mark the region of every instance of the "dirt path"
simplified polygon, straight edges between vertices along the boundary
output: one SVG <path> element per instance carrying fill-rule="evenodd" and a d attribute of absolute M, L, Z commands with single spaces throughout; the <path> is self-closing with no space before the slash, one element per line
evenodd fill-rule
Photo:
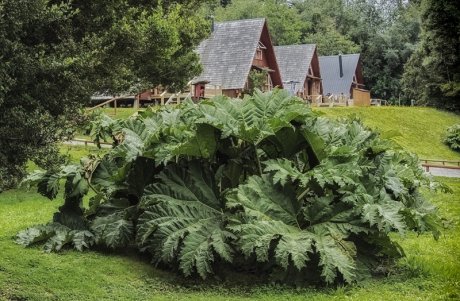
<path fill-rule="evenodd" d="M 438 167 L 430 167 L 429 169 L 429 173 L 434 176 L 439 176 L 455 178 L 460 178 L 460 169 L 453 169 Z"/>

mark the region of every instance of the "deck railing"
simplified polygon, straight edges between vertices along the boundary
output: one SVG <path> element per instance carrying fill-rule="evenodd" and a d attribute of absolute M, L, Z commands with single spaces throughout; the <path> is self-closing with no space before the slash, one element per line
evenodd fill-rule
<path fill-rule="evenodd" d="M 449 169 L 460 170 L 460 161 L 443 160 L 431 159 L 420 159 L 422 167 L 428 172 L 430 171 L 430 168 L 438 168 Z"/>

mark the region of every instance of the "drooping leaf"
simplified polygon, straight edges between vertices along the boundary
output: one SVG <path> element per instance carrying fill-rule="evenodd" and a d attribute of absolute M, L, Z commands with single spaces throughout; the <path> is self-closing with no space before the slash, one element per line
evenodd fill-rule
<path fill-rule="evenodd" d="M 73 230 L 59 223 L 48 223 L 50 224 L 35 226 L 27 229 L 17 234 L 16 238 L 16 242 L 24 246 L 29 246 L 41 242 L 45 242 L 44 249 L 47 252 L 60 251 L 65 246 L 72 245 L 76 250 L 82 251 L 90 247 L 94 244 L 94 235 L 90 232 L 86 230 Z"/>
<path fill-rule="evenodd" d="M 345 240 L 343 235 L 325 226 L 315 228 L 311 230 L 301 226 L 302 222 L 300 215 L 301 208 L 295 195 L 288 190 L 284 190 L 276 187 L 270 177 L 266 175 L 262 177 L 254 176 L 248 179 L 248 183 L 240 186 L 228 196 L 230 206 L 234 207 L 243 206 L 245 218 L 231 227 L 241 236 L 237 242 L 242 252 L 246 256 L 254 254 L 259 262 L 268 261 L 274 252 L 274 259 L 279 266 L 286 269 L 292 264 L 299 270 L 308 266 L 313 253 L 318 253 L 320 257 L 320 265 L 322 269 L 322 275 L 327 283 L 335 282 L 339 272 L 347 282 L 353 281 L 355 276 L 355 264 L 354 257 L 356 253 L 353 243 Z"/>
<path fill-rule="evenodd" d="M 322 266 L 322 275 L 328 283 L 333 283 L 337 277 L 337 271 L 340 273 L 346 282 L 351 283 L 355 278 L 356 265 L 354 258 L 356 255 L 356 247 L 352 242 L 346 241 L 337 233 L 329 232 L 324 229 L 315 231 L 315 247 L 320 256 L 320 266 Z"/>
<path fill-rule="evenodd" d="M 137 234 L 137 240 L 139 247 L 149 250 L 157 261 L 162 261 L 166 263 L 172 263 L 177 259 L 180 269 L 184 275 L 188 276 L 196 271 L 202 278 L 206 278 L 208 274 L 213 273 L 212 264 L 217 254 L 223 261 L 232 261 L 233 251 L 228 240 L 235 239 L 234 235 L 225 229 L 225 217 L 223 213 L 223 201 L 218 193 L 216 185 L 212 176 L 207 169 L 203 169 L 198 162 L 192 161 L 187 168 L 181 169 L 177 166 L 168 166 L 158 177 L 160 182 L 152 185 L 146 189 L 142 202 L 142 207 L 146 209 L 139 219 Z"/>
<path fill-rule="evenodd" d="M 134 237 L 134 226 L 132 221 L 128 219 L 124 216 L 123 212 L 115 212 L 115 213 L 105 216 L 95 218 L 91 225 L 91 230 L 95 235 L 96 243 L 104 245 L 111 248 L 115 248 L 124 247 L 128 245 L 133 241 Z"/>

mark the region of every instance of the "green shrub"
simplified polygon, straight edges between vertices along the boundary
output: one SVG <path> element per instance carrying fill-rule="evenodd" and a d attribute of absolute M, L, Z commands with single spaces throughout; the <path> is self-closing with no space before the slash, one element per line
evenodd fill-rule
<path fill-rule="evenodd" d="M 447 129 L 447 133 L 445 138 L 444 141 L 451 149 L 458 151 L 460 151 L 460 124 L 457 124 L 452 126 Z"/>
<path fill-rule="evenodd" d="M 272 276 L 282 281 L 325 282 L 351 282 L 372 271 L 377 265 L 403 255 L 401 247 L 390 239 L 389 232 L 430 231 L 437 237 L 435 207 L 426 201 L 419 192 L 420 187 L 432 184 L 419 166 L 417 157 L 399 149 L 362 125 L 358 120 L 334 121 L 318 116 L 307 106 L 284 91 L 276 91 L 269 93 L 258 92 L 242 100 L 222 97 L 196 104 L 188 102 L 174 108 L 165 107 L 156 112 L 148 111 L 137 117 L 122 121 L 97 123 L 92 131 L 117 138 L 117 143 L 109 153 L 101 157 L 84 158 L 80 165 L 63 167 L 58 173 L 43 172 L 30 175 L 29 180 L 38 184 L 38 192 L 52 199 L 57 195 L 60 179 L 65 179 L 65 202 L 50 224 L 29 229 L 18 234 L 17 241 L 25 246 L 46 240 L 45 248 L 49 251 L 58 250 L 67 245 L 81 249 L 99 245 L 114 249 L 133 246 L 144 252 L 150 253 L 154 262 L 188 276 L 199 276 L 204 279 L 225 267 Z M 91 188 L 95 193 L 86 209 L 82 200 Z M 110 125 L 104 131 L 95 129 L 104 124 Z"/>

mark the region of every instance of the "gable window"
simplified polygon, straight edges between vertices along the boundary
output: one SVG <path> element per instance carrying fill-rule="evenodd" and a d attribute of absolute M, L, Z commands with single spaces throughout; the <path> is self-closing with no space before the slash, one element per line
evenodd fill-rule
<path fill-rule="evenodd" d="M 265 45 L 261 42 L 259 41 L 258 45 L 257 46 L 255 57 L 256 60 L 263 60 L 263 49 L 267 49 Z"/>
<path fill-rule="evenodd" d="M 258 48 L 256 51 L 256 54 L 255 59 L 260 60 L 264 59 L 263 58 L 263 52 L 262 50 Z"/>

